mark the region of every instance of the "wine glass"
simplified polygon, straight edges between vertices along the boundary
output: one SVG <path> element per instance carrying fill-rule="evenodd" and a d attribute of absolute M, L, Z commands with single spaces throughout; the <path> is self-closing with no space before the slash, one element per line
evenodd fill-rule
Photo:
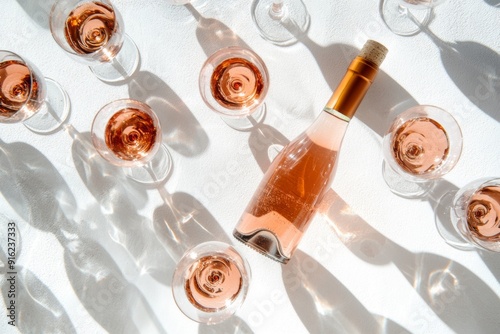
<path fill-rule="evenodd" d="M 392 191 L 401 196 L 411 198 L 421 197 L 427 194 L 432 187 L 434 181 L 449 172 L 458 162 L 462 149 L 462 134 L 458 124 L 451 114 L 440 108 L 428 105 L 417 105 L 403 112 L 394 119 L 383 139 L 383 152 L 384 156 L 383 171 L 384 180 Z"/>
<path fill-rule="evenodd" d="M 53 37 L 60 47 L 73 58 L 88 65 L 94 74 L 104 82 L 113 82 L 123 80 L 131 76 L 137 68 L 139 61 L 138 49 L 130 37 L 124 33 L 124 25 L 121 15 L 109 0 L 58 0 L 53 4 L 50 16 L 50 27 Z"/>
<path fill-rule="evenodd" d="M 228 125 L 239 130 L 243 130 L 251 128 L 260 122 L 265 114 L 265 107 L 263 103 L 269 89 L 269 77 L 267 69 L 262 59 L 255 53 L 248 49 L 232 46 L 217 51 L 208 58 L 202 67 L 199 78 L 199 87 L 201 95 L 204 101 L 213 111 L 217 112 Z"/>
<path fill-rule="evenodd" d="M 61 86 L 53 80 L 48 78 L 44 78 L 36 67 L 24 58 L 12 52 L 4 50 L 0 50 L 0 123 L 13 123 L 22 122 L 29 129 L 38 133 L 49 133 L 55 130 L 63 124 L 69 114 L 70 102 L 67 94 Z"/>
<path fill-rule="evenodd" d="M 91 130 L 92 142 L 99 154 L 106 160 L 116 166 L 125 167 L 127 176 L 141 183 L 158 183 L 166 179 L 172 166 L 172 161 L 167 148 L 162 145 L 162 134 L 159 121 L 155 113 L 147 104 L 131 99 L 120 99 L 109 103 L 99 110 L 94 119 Z"/>
<path fill-rule="evenodd" d="M 192 320 L 210 325 L 219 323 L 227 319 L 241 306 L 247 295 L 251 275 L 250 268 L 247 262 L 233 247 L 225 243 L 216 241 L 209 241 L 196 246 L 186 252 L 177 265 L 173 276 L 172 289 L 175 302 L 181 311 Z"/>
<path fill-rule="evenodd" d="M 470 250 L 476 248 L 487 250 L 495 252 L 500 252 L 500 178 L 482 178 L 471 182 L 457 191 L 447 193 L 440 200 L 440 204 L 447 212 L 443 215 L 436 214 L 436 226 L 439 233 L 448 244 L 456 248 L 464 250 Z"/>
<path fill-rule="evenodd" d="M 310 21 L 309 14 L 302 0 L 253 0 L 251 12 L 253 20 L 263 38 L 274 44 L 282 46 L 290 45 L 297 42 L 297 36 L 306 32 L 309 27 Z"/>
<path fill-rule="evenodd" d="M 411 36 L 421 31 L 420 26 L 427 24 L 431 16 L 432 8 L 446 1 L 447 0 L 381 0 L 380 7 L 380 12 L 383 20 L 389 29 L 396 34 L 403 36 Z"/>

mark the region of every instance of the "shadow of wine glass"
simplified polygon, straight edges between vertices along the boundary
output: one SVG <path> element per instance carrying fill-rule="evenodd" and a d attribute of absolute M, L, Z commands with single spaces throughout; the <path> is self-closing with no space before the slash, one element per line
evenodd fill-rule
<path fill-rule="evenodd" d="M 309 333 L 372 333 L 385 332 L 387 328 L 396 333 L 408 333 L 405 329 L 391 320 L 370 313 L 349 290 L 318 262 L 298 249 L 292 259 L 287 265 L 282 267 L 282 275 L 286 290 L 294 309 Z"/>
<path fill-rule="evenodd" d="M 463 41 L 447 42 L 442 40 L 431 31 L 428 27 L 418 24 L 421 28 L 422 32 L 426 34 L 439 49 L 442 62 L 450 78 L 466 97 L 475 105 L 485 113 L 494 119 L 500 122 L 500 55 L 494 50 L 482 44 L 472 41 Z M 467 106 L 462 106 L 462 112 L 471 112 Z"/>
<path fill-rule="evenodd" d="M 123 172 L 120 168 L 113 166 L 99 156 L 92 144 L 89 133 L 79 133 L 73 128 L 69 130 L 73 139 L 72 150 L 72 155 L 76 169 L 83 182 L 100 205 L 95 209 L 102 215 L 103 224 L 110 238 L 125 249 L 132 259 L 141 274 L 148 274 L 164 285 L 168 284 L 168 275 L 174 264 L 157 239 L 153 229 L 153 225 L 151 220 L 137 213 L 147 200 L 146 189 L 139 184 L 126 178 Z"/>
<path fill-rule="evenodd" d="M 77 208 L 76 201 L 72 192 L 58 171 L 42 153 L 32 146 L 22 142 L 6 143 L 0 139 L 0 191 L 6 200 L 22 219 L 39 230 L 61 236 L 61 228 L 72 233 L 78 227 L 71 219 L 75 215 Z"/>
<path fill-rule="evenodd" d="M 207 57 L 211 55 L 222 48 L 230 46 L 237 46 L 248 49 L 250 48 L 239 36 L 223 23 L 216 19 L 203 17 L 192 5 L 188 3 L 185 6 L 196 20 L 197 22 L 196 35 L 199 43 Z"/>
<path fill-rule="evenodd" d="M 53 4 L 56 0 L 37 1 L 33 1 L 17 0 L 18 3 L 23 9 L 31 18 L 34 22 L 44 29 L 49 29 L 49 21 L 51 9 Z"/>
<path fill-rule="evenodd" d="M 195 156 L 204 152 L 208 146 L 209 139 L 205 131 L 186 105 L 174 91 L 163 81 L 159 77 L 152 73 L 147 71 L 138 71 L 128 83 L 128 87 L 130 98 L 145 102 L 154 110 L 158 117 L 162 126 L 163 141 L 171 148 L 177 152 L 185 156 Z"/>
<path fill-rule="evenodd" d="M 282 148 L 290 142 L 285 136 L 276 129 L 266 124 L 262 123 L 253 127 L 250 131 L 248 142 L 249 147 L 254 157 L 262 171 L 266 172 L 271 163 Z"/>
<path fill-rule="evenodd" d="M 15 299 L 17 310 L 15 325 L 21 333 L 36 333 L 41 332 L 41 328 L 45 333 L 76 333 L 76 330 L 64 308 L 51 290 L 28 269 L 18 265 L 16 267 L 17 274 L 15 278 Z M 11 284 L 9 275 L 6 275 L 1 289 L 5 305 L 9 305 L 11 299 L 7 293 L 10 289 Z M 7 310 L 7 321 L 12 321 L 8 316 Z"/>
<path fill-rule="evenodd" d="M 489 5 L 495 7 L 499 7 L 500 9 L 500 0 L 485 0 L 485 2 Z"/>
<path fill-rule="evenodd" d="M 213 215 L 194 197 L 187 193 L 179 192 L 172 194 L 167 193 L 166 189 L 158 188 L 160 193 L 165 202 L 165 204 L 155 209 L 153 216 L 153 222 L 155 234 L 172 259 L 177 263 L 187 250 L 203 242 L 216 240 L 229 244 L 232 244 L 229 238 L 220 226 Z"/>
<path fill-rule="evenodd" d="M 494 311 L 500 307 L 500 301 L 496 292 L 474 273 L 459 263 L 438 255 L 425 252 L 413 253 L 382 235 L 373 228 L 362 218 L 354 213 L 350 207 L 335 192 L 329 191 L 327 200 L 331 205 L 324 214 L 331 228 L 350 251 L 361 259 L 371 264 L 382 265 L 393 263 L 429 307 L 433 314 L 427 315 L 419 313 L 423 318 L 418 320 L 428 325 L 433 315 L 437 316 L 453 330 L 457 332 L 495 332 L 498 327 Z"/>
<path fill-rule="evenodd" d="M 198 328 L 198 334 L 217 334 L 221 333 L 228 334 L 252 334 L 254 333 L 248 325 L 240 318 L 236 316 L 232 316 L 232 317 L 225 321 L 221 323 L 213 325 L 200 324 Z"/>
<path fill-rule="evenodd" d="M 64 261 L 69 280 L 77 297 L 89 313 L 108 333 L 142 333 L 141 328 L 148 328 L 148 332 L 159 333 L 166 333 L 148 302 L 135 285 L 127 281 L 114 261 L 106 250 L 98 243 L 84 236 L 77 239 L 68 241 L 64 255 Z M 140 313 L 140 320 L 136 317 Z"/>
<path fill-rule="evenodd" d="M 25 221 L 38 230 L 53 234 L 64 249 L 66 275 L 77 296 L 92 316 L 106 329 L 121 328 L 125 323 L 127 329 L 134 329 L 133 316 L 134 308 L 141 307 L 142 323 L 150 321 L 162 332 L 154 313 L 136 288 L 127 282 L 103 247 L 96 242 L 82 237 L 87 233 L 98 233 L 86 224 L 78 224 L 72 219 L 77 208 L 75 199 L 67 184 L 52 163 L 33 147 L 24 143 L 8 143 L 0 142 L 0 190 L 11 205 Z M 110 281 L 105 279 L 106 270 L 111 270 L 121 286 L 120 290 L 115 286 L 102 287 Z M 115 293 L 119 301 L 114 308 L 107 307 Z M 46 319 L 39 319 L 38 328 L 50 328 L 53 324 L 45 324 Z M 125 304 L 125 296 L 133 296 L 133 304 Z M 13 196 L 4 191 L 14 191 Z M 126 316 L 114 316 L 119 313 L 126 314 Z M 51 305 L 44 305 L 44 308 L 50 309 Z M 96 226 L 101 226 L 98 221 Z M 140 299 L 141 303 L 136 302 Z"/>

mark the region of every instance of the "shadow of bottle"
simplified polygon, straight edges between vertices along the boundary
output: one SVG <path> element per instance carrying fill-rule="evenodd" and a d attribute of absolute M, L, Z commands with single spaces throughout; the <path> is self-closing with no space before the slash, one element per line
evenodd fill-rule
<path fill-rule="evenodd" d="M 429 315 L 417 314 L 422 317 L 416 320 L 427 327 L 430 319 L 434 314 L 456 332 L 495 332 L 498 327 L 494 311 L 500 307 L 500 301 L 497 294 L 481 278 L 459 263 L 438 255 L 425 252 L 414 253 L 395 243 L 378 232 L 359 216 L 354 213 L 349 206 L 335 192 L 329 191 L 327 200 L 330 206 L 325 214 L 327 221 L 340 240 L 350 251 L 364 261 L 376 265 L 386 265 L 392 262 L 434 313 Z"/>
<path fill-rule="evenodd" d="M 282 275 L 286 290 L 294 309 L 309 333 L 409 333 L 405 329 L 391 320 L 370 313 L 350 291 L 318 262 L 298 249 L 292 259 L 287 265 L 282 267 Z"/>
<path fill-rule="evenodd" d="M 128 82 L 129 97 L 147 103 L 154 110 L 158 117 L 162 126 L 163 141 L 171 148 L 182 155 L 190 157 L 198 155 L 204 152 L 208 146 L 209 142 L 207 134 L 186 105 L 172 89 L 156 75 L 147 71 L 139 71 Z"/>
<path fill-rule="evenodd" d="M 155 234 L 151 220 L 138 214 L 138 210 L 143 206 L 147 200 L 146 189 L 134 181 L 127 179 L 123 172 L 120 168 L 113 166 L 99 156 L 92 144 L 89 133 L 78 133 L 73 127 L 69 131 L 73 139 L 72 150 L 72 155 L 75 167 L 86 187 L 98 202 L 99 206 L 92 210 L 99 212 L 105 222 L 104 228 L 112 240 L 123 247 L 133 260 L 137 268 L 141 274 L 148 274 L 164 285 L 168 284 L 169 275 L 174 265 L 168 254 L 164 251 Z"/>

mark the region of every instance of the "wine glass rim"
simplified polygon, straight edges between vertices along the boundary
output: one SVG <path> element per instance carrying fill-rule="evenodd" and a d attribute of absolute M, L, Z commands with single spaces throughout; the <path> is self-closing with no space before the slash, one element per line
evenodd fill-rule
<path fill-rule="evenodd" d="M 98 110 L 93 119 L 90 130 L 92 142 L 98 153 L 101 157 L 110 163 L 115 164 L 115 158 L 122 162 L 124 162 L 126 167 L 142 166 L 151 160 L 161 146 L 162 138 L 161 125 L 158 117 L 152 108 L 148 104 L 134 99 L 126 98 L 121 98 L 108 102 Z M 113 159 L 111 159 L 99 149 L 97 147 L 96 137 L 101 137 L 96 135 L 96 126 L 103 116 L 106 111 L 111 110 L 109 117 L 106 117 L 106 123 L 109 122 L 109 119 L 118 112 L 123 109 L 128 108 L 127 104 L 132 104 L 139 108 L 142 111 L 147 113 L 153 120 L 157 133 L 157 143 L 153 149 L 143 158 L 135 160 L 123 160 L 113 155 Z M 122 105 L 122 108 L 118 107 Z"/>
<path fill-rule="evenodd" d="M 174 271 L 171 287 L 174 301 L 180 311 L 186 316 L 194 321 L 201 323 L 216 324 L 225 320 L 237 311 L 246 298 L 251 278 L 251 270 L 248 261 L 231 244 L 220 241 L 213 240 L 200 243 L 190 248 L 186 251 L 178 262 Z M 184 287 L 181 283 L 185 278 L 186 271 L 197 261 L 203 257 L 213 255 L 218 255 L 225 258 L 234 264 L 242 277 L 242 282 L 241 289 L 231 303 L 213 312 L 207 312 L 200 309 L 195 306 L 190 302 L 186 303 L 184 299 L 180 298 L 185 292 Z M 212 245 L 216 249 L 209 249 Z M 201 316 L 206 314 L 207 318 Z M 228 250 L 231 252 L 229 255 Z"/>
<path fill-rule="evenodd" d="M 202 98 L 207 105 L 214 111 L 223 117 L 236 118 L 240 118 L 248 116 L 258 109 L 263 104 L 268 92 L 270 83 L 269 73 L 266 65 L 263 59 L 254 51 L 249 48 L 233 45 L 231 46 L 223 47 L 214 52 L 206 59 L 201 68 L 198 81 L 199 91 Z M 231 51 L 240 53 L 244 56 L 249 56 L 253 65 L 257 67 L 265 82 L 261 93 L 255 104 L 242 108 L 231 108 L 222 106 L 216 102 L 212 101 L 213 97 L 211 94 L 205 94 L 204 90 L 206 83 L 202 80 L 205 70 L 213 60 Z M 228 55 L 229 56 L 221 58 L 214 67 L 218 66 L 223 60 L 238 58 L 238 55 Z M 228 110 L 232 112 L 225 112 Z"/>
<path fill-rule="evenodd" d="M 93 58 L 95 55 L 100 53 L 106 46 L 109 41 L 105 44 L 99 47 L 99 49 L 89 53 L 79 53 L 74 51 L 68 43 L 66 39 L 62 39 L 58 37 L 56 33 L 59 28 L 55 26 L 54 18 L 56 9 L 56 7 L 65 1 L 67 2 L 68 0 L 56 0 L 52 6 L 49 16 L 49 26 L 51 34 L 53 38 L 56 42 L 64 51 L 73 56 L 84 58 Z M 116 29 L 120 15 L 116 8 L 110 0 L 75 0 L 76 5 L 70 9 L 70 13 L 82 4 L 79 3 L 96 2 L 100 2 L 110 6 L 113 10 L 115 17 L 115 24 L 114 29 Z"/>
<path fill-rule="evenodd" d="M 26 100 L 19 109 L 20 110 L 31 100 L 33 92 L 33 84 L 35 76 L 34 74 L 35 72 L 36 67 L 29 62 L 26 58 L 15 52 L 9 50 L 1 49 L 0 48 L 0 53 L 3 52 L 10 54 L 10 56 L 16 57 L 29 69 L 30 79 L 31 85 L 30 83 L 30 88 L 29 95 L 26 99 Z M 43 80 L 41 73 L 38 73 L 40 76 L 39 80 Z M 4 62 L 5 61 L 1 61 L 0 63 Z"/>
<path fill-rule="evenodd" d="M 460 159 L 463 152 L 463 134 L 460 126 L 457 120 L 449 111 L 437 106 L 429 104 L 419 104 L 409 108 L 394 116 L 384 137 L 383 144 L 384 155 L 388 155 L 388 164 L 401 175 L 407 177 L 408 179 L 416 182 L 421 181 L 434 180 L 439 178 L 451 171 L 456 165 Z M 454 158 L 442 163 L 430 172 L 419 174 L 414 174 L 410 173 L 400 166 L 394 159 L 393 155 L 389 152 L 392 139 L 394 135 L 394 130 L 397 123 L 402 122 L 398 125 L 398 129 L 403 124 L 411 120 L 423 117 L 418 115 L 406 118 L 402 117 L 415 112 L 424 112 L 427 110 L 438 112 L 440 116 L 444 117 L 447 122 L 449 122 L 448 126 L 443 126 L 443 118 L 439 117 L 433 117 L 429 114 L 429 118 L 441 125 L 445 129 L 447 138 L 449 145 L 453 145 L 452 157 Z M 453 132 L 456 135 L 450 139 L 449 133 Z"/>

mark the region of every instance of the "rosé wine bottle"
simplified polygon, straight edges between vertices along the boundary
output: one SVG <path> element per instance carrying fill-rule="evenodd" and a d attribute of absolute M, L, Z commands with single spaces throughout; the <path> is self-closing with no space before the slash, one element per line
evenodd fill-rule
<path fill-rule="evenodd" d="M 322 198 L 331 185 L 336 167 L 336 161 L 347 126 L 375 77 L 388 49 L 374 41 L 368 41 L 359 54 L 351 63 L 339 86 L 335 91 L 321 114 L 307 130 L 283 149 L 270 166 L 233 233 L 237 239 L 265 255 L 279 262 L 286 264 L 290 259 L 299 242 L 311 221 Z"/>

